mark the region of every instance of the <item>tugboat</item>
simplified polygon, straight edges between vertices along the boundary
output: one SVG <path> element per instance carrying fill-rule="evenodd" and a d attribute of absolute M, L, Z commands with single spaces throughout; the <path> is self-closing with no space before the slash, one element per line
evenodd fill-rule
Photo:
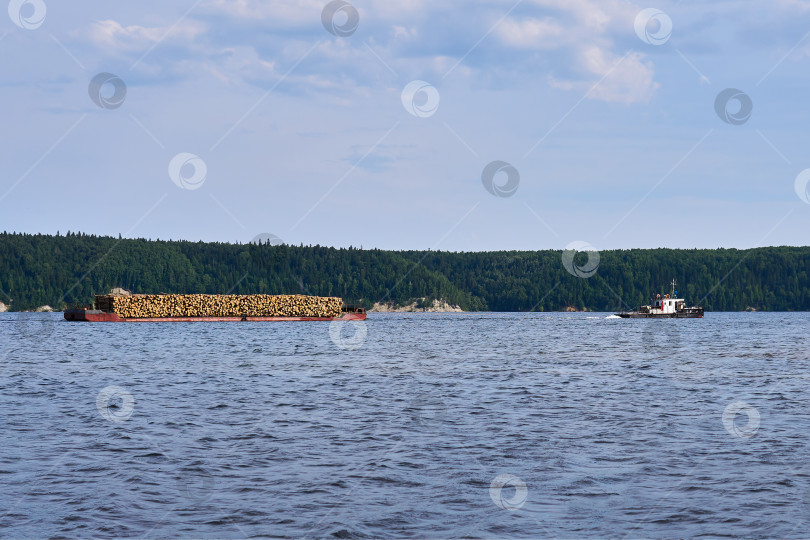
<path fill-rule="evenodd" d="M 676 283 L 673 279 L 672 284 L 671 294 L 666 294 L 662 297 L 660 293 L 652 300 L 650 305 L 641 306 L 638 311 L 617 313 L 616 315 L 622 318 L 703 318 L 704 314 L 704 307 L 686 307 L 685 299 L 678 298 L 675 288 Z"/>

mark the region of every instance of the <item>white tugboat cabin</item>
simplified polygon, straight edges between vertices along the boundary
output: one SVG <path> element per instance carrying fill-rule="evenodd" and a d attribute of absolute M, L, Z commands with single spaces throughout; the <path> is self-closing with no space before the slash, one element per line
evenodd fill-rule
<path fill-rule="evenodd" d="M 663 299 L 659 293 L 654 303 L 650 306 L 644 306 L 650 308 L 650 313 L 657 314 L 673 314 L 684 309 L 685 299 L 671 298 L 668 293 Z"/>

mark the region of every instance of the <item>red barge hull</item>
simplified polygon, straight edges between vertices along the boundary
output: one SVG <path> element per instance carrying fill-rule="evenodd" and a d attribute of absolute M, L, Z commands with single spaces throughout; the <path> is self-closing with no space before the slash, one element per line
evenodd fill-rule
<path fill-rule="evenodd" d="M 123 318 L 113 312 L 105 312 L 98 310 L 71 309 L 64 312 L 64 317 L 67 321 L 76 322 L 273 322 L 296 321 L 329 321 L 338 320 L 359 321 L 366 320 L 366 314 L 364 310 L 358 310 L 351 312 L 345 312 L 339 317 L 253 317 L 249 316 L 243 317 L 171 317 L 149 318 Z"/>

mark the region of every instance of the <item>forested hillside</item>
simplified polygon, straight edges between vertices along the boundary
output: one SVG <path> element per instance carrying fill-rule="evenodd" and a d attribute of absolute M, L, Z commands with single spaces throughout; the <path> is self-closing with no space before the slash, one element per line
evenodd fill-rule
<path fill-rule="evenodd" d="M 407 252 L 402 254 L 432 271 L 446 275 L 454 285 L 484 300 L 489 310 L 496 311 L 560 310 L 567 306 L 604 311 L 634 308 L 649 302 L 651 292 L 669 293 L 671 280 L 676 279 L 678 294 L 692 304 L 699 304 L 711 311 L 740 311 L 748 309 L 779 311 L 810 311 L 810 247 L 770 247 L 747 250 L 726 249 L 706 250 L 643 249 L 602 251 L 597 273 L 587 279 L 575 277 L 563 269 L 560 251 L 520 252 L 442 253 Z M 580 266 L 585 264 L 588 256 L 581 252 L 575 260 Z"/>
<path fill-rule="evenodd" d="M 517 311 L 551 311 L 569 308 L 609 311 L 630 308 L 648 302 L 650 292 L 667 292 L 670 279 L 677 279 L 680 296 L 709 310 L 810 310 L 810 247 L 778 247 L 747 250 L 619 250 L 602 252 L 597 272 L 590 278 L 575 277 L 563 267 L 561 251 L 460 253 L 446 252 L 339 249 L 316 246 L 284 246 L 120 239 L 72 233 L 62 236 L 1 233 L 0 238 L 0 301 L 19 311 L 48 304 L 58 309 L 74 303 L 90 303 L 93 295 L 119 286 L 137 293 L 257 293 L 280 294 L 297 293 L 343 297 L 345 301 L 370 307 L 376 302 L 391 302 L 401 306 L 419 298 L 443 299 L 466 310 Z M 575 262 L 582 266 L 588 255 L 581 252 Z"/>

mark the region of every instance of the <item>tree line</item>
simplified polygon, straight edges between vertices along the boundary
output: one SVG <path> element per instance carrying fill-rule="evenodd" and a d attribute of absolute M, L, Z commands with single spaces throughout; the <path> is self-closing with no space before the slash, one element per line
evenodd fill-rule
<path fill-rule="evenodd" d="M 306 246 L 214 243 L 115 238 L 74 233 L 64 235 L 0 234 L 0 300 L 15 311 L 30 310 L 47 304 L 59 310 L 72 305 L 92 303 L 93 297 L 118 286 L 136 293 L 269 294 L 305 294 L 342 297 L 344 301 L 370 308 L 377 302 L 404 305 L 417 301 L 423 306 L 439 298 L 468 311 L 558 311 L 568 309 L 606 311 L 629 309 L 648 303 L 652 294 L 669 292 L 669 281 L 676 279 L 680 298 L 714 311 L 764 310 L 769 311 L 810 311 L 810 247 L 771 247 L 746 250 L 726 249 L 641 249 L 600 251 L 598 268 L 590 278 L 574 276 L 564 265 L 560 250 L 479 252 L 404 251 Z M 588 253 L 577 253 L 573 265 L 587 268 Z"/>

